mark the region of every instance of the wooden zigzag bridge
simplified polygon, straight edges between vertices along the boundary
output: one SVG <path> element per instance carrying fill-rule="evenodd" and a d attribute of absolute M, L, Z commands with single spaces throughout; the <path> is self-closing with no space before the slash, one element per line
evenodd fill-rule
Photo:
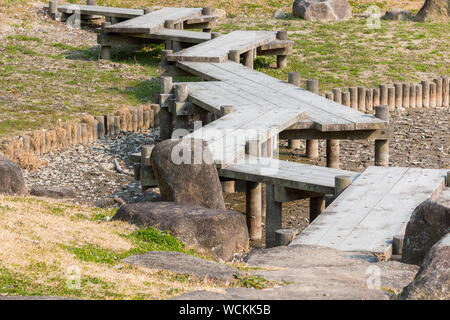
<path fill-rule="evenodd" d="M 107 22 L 103 24 L 98 37 L 102 58 L 111 59 L 111 48 L 125 44 L 165 43 L 161 65 L 162 73 L 159 100 L 159 122 L 161 139 L 169 139 L 181 131 L 173 129 L 188 129 L 191 118 L 198 117 L 203 124 L 192 132 L 183 131 L 184 139 L 199 138 L 207 142 L 218 169 L 219 176 L 232 187 L 235 181 L 245 181 L 247 219 L 252 240 L 257 241 L 262 238 L 262 224 L 265 216 L 266 246 L 273 246 L 283 233 L 277 230 L 282 228 L 282 204 L 289 201 L 310 198 L 310 225 L 293 240 L 292 244 L 320 245 L 346 251 L 372 252 L 382 259 L 388 259 L 393 251 L 393 237 L 402 235 L 414 209 L 426 199 L 435 197 L 444 189 L 447 170 L 389 167 L 389 140 L 392 134 L 389 124 L 389 110 L 387 106 L 376 106 L 374 115 L 366 114 L 319 96 L 317 81 L 307 80 L 307 91 L 299 87 L 299 73 L 290 73 L 288 83 L 253 70 L 253 60 L 260 55 L 276 55 L 278 68 L 286 67 L 288 55 L 292 52 L 293 42 L 288 40 L 286 31 L 235 31 L 224 35 L 210 32 L 217 19 L 210 8 L 165 8 L 156 11 L 87 6 L 79 6 L 80 17 L 106 16 Z M 374 140 L 375 166 L 368 167 L 362 174 L 339 169 L 339 140 L 358 140 Z M 307 154 L 312 157 L 318 154 L 318 139 L 327 140 L 327 167 L 309 165 L 275 159 L 279 139 L 294 141 L 305 138 L 307 142 Z M 133 155 L 140 164 L 140 178 L 143 189 L 157 186 L 149 162 L 151 147 L 144 146 L 141 153 Z M 173 83 L 171 75 L 192 75 L 200 78 L 200 82 Z M 49 10 L 55 14 L 69 15 L 69 6 L 55 6 L 51 1 Z M 202 29 L 197 31 L 185 29 Z"/>

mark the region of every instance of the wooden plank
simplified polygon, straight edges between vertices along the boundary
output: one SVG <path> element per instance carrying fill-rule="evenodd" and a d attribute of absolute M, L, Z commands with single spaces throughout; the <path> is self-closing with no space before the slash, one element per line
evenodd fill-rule
<path fill-rule="evenodd" d="M 219 173 L 220 176 L 234 179 L 272 184 L 293 189 L 324 194 L 330 194 L 334 193 L 334 180 L 336 175 L 349 175 L 354 177 L 358 174 L 354 172 L 298 163 L 263 157 L 258 158 L 247 156 L 245 159 L 221 169 Z"/>
<path fill-rule="evenodd" d="M 310 225 L 294 240 L 293 244 L 305 244 L 326 246 L 345 251 L 365 251 L 377 253 L 381 255 L 389 255 L 392 237 L 402 233 L 414 209 L 422 202 L 437 192 L 442 188 L 446 170 L 407 168 L 370 167 L 350 186 Z"/>
<path fill-rule="evenodd" d="M 180 67 L 189 72 L 202 76 L 208 80 L 214 79 L 229 83 L 232 86 L 250 89 L 259 96 L 264 92 L 264 98 L 274 103 L 284 105 L 285 108 L 294 107 L 305 107 L 310 115 L 310 120 L 314 121 L 316 129 L 323 131 L 378 129 L 382 129 L 386 127 L 386 122 L 334 102 L 282 81 L 247 68 L 239 64 L 231 62 L 226 62 L 221 64 L 186 62 L 178 63 Z"/>
<path fill-rule="evenodd" d="M 284 131 L 280 133 L 279 138 L 288 140 L 293 139 L 328 139 L 351 140 L 355 140 L 360 139 L 365 140 L 386 139 L 393 139 L 393 129 L 365 130 L 341 131 L 325 131 L 325 132 L 307 128 L 308 129 L 290 129 L 293 127 L 305 127 L 304 123 L 297 122 L 296 124 Z"/>
<path fill-rule="evenodd" d="M 202 15 L 204 16 L 200 16 L 188 19 L 184 22 L 188 25 L 193 24 L 198 24 L 202 23 L 213 22 L 217 20 L 218 19 L 216 16 Z"/>
<path fill-rule="evenodd" d="M 392 244 L 392 240 L 394 235 L 404 234 L 405 228 L 411 217 L 411 214 L 418 205 L 429 198 L 432 194 L 444 187 L 445 170 L 440 170 L 413 168 L 409 168 L 406 173 L 390 192 L 373 207 L 369 215 L 364 219 L 358 225 L 339 247 L 340 250 L 349 251 L 358 251 L 363 248 L 366 251 L 384 253 L 388 252 Z"/>
<path fill-rule="evenodd" d="M 58 5 L 58 11 L 62 13 L 73 13 L 74 10 L 79 10 L 81 15 L 92 15 L 130 19 L 137 17 L 142 16 L 144 13 L 143 9 L 139 9 L 119 8 L 115 7 L 95 6 L 73 4 L 69 5 Z M 44 8 L 48 8 L 48 5 L 44 5 Z"/>
<path fill-rule="evenodd" d="M 193 47 L 182 50 L 168 57 L 168 61 L 182 61 L 205 62 L 212 62 L 221 63 L 228 60 L 228 53 L 232 50 L 236 50 L 243 53 L 256 48 L 266 43 L 276 39 L 276 32 L 268 31 L 233 31 L 233 32 L 211 40 L 205 43 L 200 44 Z"/>
<path fill-rule="evenodd" d="M 105 32 L 126 33 L 151 33 L 159 31 L 164 28 L 165 21 L 171 20 L 175 23 L 182 22 L 190 18 L 197 16 L 201 14 L 201 8 L 163 8 L 163 9 L 151 12 L 151 13 L 132 19 L 109 26 L 105 28 Z"/>
<path fill-rule="evenodd" d="M 191 31 L 172 29 L 164 29 L 166 28 L 160 30 L 153 33 L 144 33 L 132 34 L 134 33 L 128 34 L 127 32 L 126 36 L 129 37 L 144 39 L 152 39 L 164 41 L 166 40 L 177 41 L 187 43 L 201 43 L 207 41 L 211 39 L 211 33 Z"/>

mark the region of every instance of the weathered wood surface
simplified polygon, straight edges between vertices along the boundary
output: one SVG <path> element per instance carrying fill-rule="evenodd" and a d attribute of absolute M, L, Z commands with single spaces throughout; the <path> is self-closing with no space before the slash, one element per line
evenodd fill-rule
<path fill-rule="evenodd" d="M 204 62 L 212 62 L 221 63 L 228 60 L 229 51 L 236 50 L 241 54 L 257 48 L 276 39 L 276 32 L 268 31 L 234 31 L 230 33 L 193 47 L 182 50 L 168 57 L 168 61 L 181 61 Z"/>
<path fill-rule="evenodd" d="M 237 87 L 246 92 L 248 98 L 252 96 L 262 97 L 267 101 L 277 105 L 284 109 L 289 108 L 296 108 L 309 113 L 309 120 L 314 121 L 314 128 L 321 131 L 358 130 L 367 130 L 384 129 L 388 125 L 384 121 L 337 103 L 303 89 L 259 72 L 245 67 L 240 64 L 228 61 L 223 63 L 178 62 L 177 66 L 182 69 L 198 76 L 205 80 L 226 82 L 232 86 Z"/>
<path fill-rule="evenodd" d="M 310 165 L 264 157 L 253 157 L 249 156 L 233 164 L 219 170 L 219 175 L 223 177 L 240 180 L 266 183 L 297 190 L 314 192 L 324 194 L 333 194 L 335 185 L 335 177 L 341 175 L 348 175 L 354 178 L 358 175 L 356 172 Z"/>
<path fill-rule="evenodd" d="M 435 197 L 443 189 L 446 170 L 410 168 L 378 167 L 369 167 L 311 224 L 293 241 L 292 245 L 298 244 L 317 245 L 329 247 L 344 251 L 358 251 L 371 252 L 388 259 L 392 249 L 392 238 L 403 233 L 414 209 L 422 202 L 431 197 Z"/>
<path fill-rule="evenodd" d="M 58 5 L 57 10 L 62 13 L 69 13 L 69 14 L 74 12 L 74 10 L 79 10 L 80 15 L 92 15 L 130 19 L 138 17 L 144 15 L 144 10 L 142 9 L 116 8 L 118 7 L 93 6 L 74 4 L 70 4 L 66 5 Z M 44 8 L 48 8 L 48 5 L 45 5 Z"/>
<path fill-rule="evenodd" d="M 109 26 L 105 28 L 105 32 L 124 33 L 151 33 L 156 32 L 164 28 L 165 21 L 170 21 L 176 24 L 201 15 L 202 9 L 200 8 L 177 8 L 167 7 L 136 18 L 132 19 Z"/>

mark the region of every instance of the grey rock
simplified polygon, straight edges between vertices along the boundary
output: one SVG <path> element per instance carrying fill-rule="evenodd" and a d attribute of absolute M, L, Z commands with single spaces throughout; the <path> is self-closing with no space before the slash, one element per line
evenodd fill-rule
<path fill-rule="evenodd" d="M 286 15 L 282 9 L 278 9 L 274 12 L 273 17 L 273 18 L 278 19 L 282 19 L 286 18 Z"/>
<path fill-rule="evenodd" d="M 151 269 L 164 270 L 179 274 L 190 275 L 196 278 L 214 280 L 229 284 L 236 278 L 233 276 L 240 273 L 235 269 L 226 265 L 192 256 L 183 253 L 177 252 L 157 251 L 159 252 L 151 252 L 141 255 L 128 257 L 122 260 L 123 262 Z"/>
<path fill-rule="evenodd" d="M 411 300 L 450 300 L 450 294 L 449 288 L 450 284 L 450 234 L 448 234 L 432 247 L 426 256 L 413 282 L 406 287 L 401 294 L 400 299 Z"/>
<path fill-rule="evenodd" d="M 421 264 L 425 256 L 432 246 L 448 233 L 450 232 L 450 188 L 446 188 L 435 200 L 429 199 L 420 204 L 414 211 L 407 225 L 404 239 L 404 243 L 402 257 L 402 262 L 419 265 Z"/>
<path fill-rule="evenodd" d="M 244 215 L 237 211 L 225 210 L 214 210 L 195 205 L 166 202 L 145 202 L 141 203 L 129 204 L 121 207 L 113 218 L 113 220 L 122 220 L 140 226 L 152 226 L 163 231 L 168 230 L 174 236 L 186 244 L 186 247 L 194 249 L 200 253 L 224 260 L 231 260 L 235 254 L 239 254 L 247 251 L 249 243 L 248 232 Z"/>
<path fill-rule="evenodd" d="M 434 21 L 432 22 L 445 21 L 450 21 L 450 0 L 426 0 L 424 4 L 417 14 L 414 18 L 414 21 L 421 22 L 429 22 Z"/>
<path fill-rule="evenodd" d="M 0 156 L 0 193 L 12 195 L 23 195 L 27 193 L 27 191 L 24 178 L 23 177 L 22 172 L 18 164 L 9 160 L 9 159 L 1 155 Z"/>
<path fill-rule="evenodd" d="M 412 14 L 410 11 L 404 10 L 397 8 L 393 8 L 395 9 L 388 10 L 383 17 L 383 19 L 388 20 L 399 20 L 404 21 L 409 19 L 412 15 Z"/>
<path fill-rule="evenodd" d="M 45 197 L 57 199 L 68 198 L 73 198 L 77 197 L 77 193 L 75 189 L 67 187 L 51 187 L 47 186 L 49 187 L 35 187 L 31 188 L 30 193 L 31 195 L 39 197 Z"/>
<path fill-rule="evenodd" d="M 177 299 L 198 299 L 207 300 L 224 299 L 228 300 L 277 299 L 289 300 L 302 299 L 337 299 L 354 300 L 369 299 L 384 300 L 392 298 L 392 292 L 400 292 L 411 280 L 418 270 L 417 266 L 390 261 L 386 262 L 377 262 L 371 254 L 357 252 L 342 252 L 334 249 L 315 246 L 287 246 L 253 251 L 247 257 L 247 262 L 250 266 L 263 268 L 254 270 L 252 274 L 270 280 L 291 282 L 287 285 L 265 290 L 257 290 L 245 288 L 233 288 L 214 293 L 202 291 L 193 292 L 177 297 Z M 379 283 L 373 283 L 370 277 L 376 278 L 379 274 Z"/>
<path fill-rule="evenodd" d="M 170 139 L 157 144 L 153 150 L 151 156 L 151 162 L 161 193 L 162 201 L 197 204 L 207 208 L 218 209 L 225 209 L 223 194 L 217 170 L 206 142 L 196 139 Z"/>
<path fill-rule="evenodd" d="M 306 20 L 315 21 L 334 21 L 345 20 L 350 19 L 352 15 L 350 6 L 347 0 L 296 0 L 293 5 L 293 15 L 301 18 Z"/>

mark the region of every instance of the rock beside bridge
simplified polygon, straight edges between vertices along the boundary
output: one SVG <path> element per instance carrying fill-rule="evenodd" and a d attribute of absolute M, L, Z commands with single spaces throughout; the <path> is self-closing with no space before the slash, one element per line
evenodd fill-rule
<path fill-rule="evenodd" d="M 415 17 L 413 21 L 422 22 L 431 22 L 446 21 L 450 21 L 450 0 L 426 0 L 424 4 Z"/>
<path fill-rule="evenodd" d="M 27 191 L 21 169 L 20 169 L 19 165 L 11 161 L 7 158 L 1 155 L 0 156 L 0 194 L 19 195 L 23 195 L 27 193 Z"/>
<path fill-rule="evenodd" d="M 429 199 L 420 204 L 414 211 L 407 225 L 404 240 L 402 256 L 402 262 L 419 265 L 423 262 L 425 256 L 432 246 L 448 233 L 450 232 L 450 188 L 446 188 L 439 196 L 436 200 Z"/>
<path fill-rule="evenodd" d="M 450 234 L 448 234 L 432 247 L 426 256 L 413 282 L 406 287 L 403 291 L 400 298 L 402 299 L 421 300 L 450 300 L 450 294 L 449 288 L 450 284 Z"/>
<path fill-rule="evenodd" d="M 123 262 L 151 269 L 160 270 L 165 270 L 179 274 L 188 275 L 201 280 L 211 280 L 223 282 L 227 284 L 231 283 L 234 279 L 234 275 L 239 273 L 238 270 L 226 265 L 192 256 L 179 252 L 155 251 L 157 252 L 149 252 L 142 255 L 128 257 L 122 260 Z"/>
<path fill-rule="evenodd" d="M 163 201 L 196 204 L 208 208 L 224 210 L 225 207 L 222 189 L 217 170 L 206 142 L 196 139 L 170 139 L 157 144 L 153 150 L 151 156 L 151 162 L 161 193 L 161 197 Z"/>
<path fill-rule="evenodd" d="M 249 238 L 245 216 L 239 212 L 228 210 L 214 210 L 194 205 L 166 202 L 143 202 L 141 203 L 129 204 L 121 207 L 112 220 L 122 220 L 138 226 L 152 226 L 160 230 L 164 231 L 168 230 L 174 236 L 186 244 L 187 248 L 196 250 L 197 252 L 227 261 L 231 260 L 235 254 L 242 254 L 248 250 Z"/>
<path fill-rule="evenodd" d="M 347 0 L 296 0 L 293 5 L 293 15 L 301 18 L 306 20 L 315 21 L 334 21 L 345 20 L 350 19 L 352 15 L 350 6 Z"/>

